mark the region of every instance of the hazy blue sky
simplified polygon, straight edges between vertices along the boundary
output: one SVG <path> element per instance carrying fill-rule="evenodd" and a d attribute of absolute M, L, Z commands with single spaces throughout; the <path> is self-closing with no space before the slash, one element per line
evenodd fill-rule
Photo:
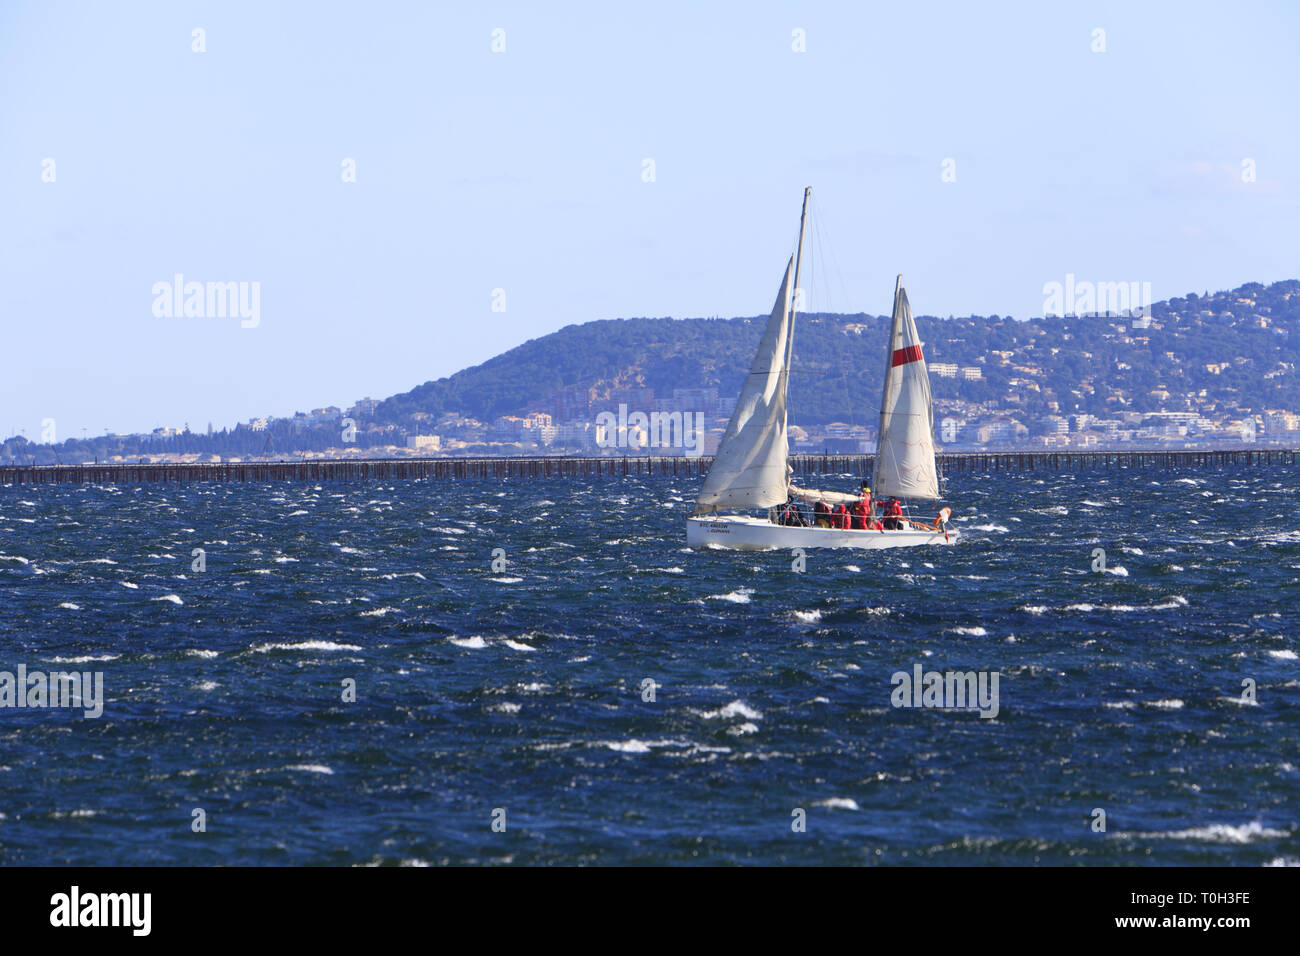
<path fill-rule="evenodd" d="M 0 433 L 38 435 L 42 418 L 55 418 L 60 438 L 189 423 L 194 429 L 402 391 L 569 324 L 610 317 L 767 314 L 795 234 L 801 188 L 813 185 L 820 225 L 839 268 L 817 307 L 885 313 L 900 271 L 916 314 L 1042 314 L 1044 282 L 1150 281 L 1154 298 L 1299 276 L 1300 5 L 1292 3 L 759 4 L 109 3 L 1 3 L 0 7 Z M 260 282 L 260 325 L 244 329 L 237 318 L 156 318 L 152 287 L 179 272 L 189 281 Z M 1256 181 L 1242 182 L 1242 160 L 1255 161 Z M 194 28 L 203 28 L 206 53 L 192 52 Z M 496 288 L 505 289 L 505 312 L 491 310 Z M 351 158 L 357 182 L 343 182 L 343 161 Z M 505 52 L 491 51 L 496 28 L 504 30 Z M 944 160 L 954 160 L 955 182 L 943 182 Z"/>

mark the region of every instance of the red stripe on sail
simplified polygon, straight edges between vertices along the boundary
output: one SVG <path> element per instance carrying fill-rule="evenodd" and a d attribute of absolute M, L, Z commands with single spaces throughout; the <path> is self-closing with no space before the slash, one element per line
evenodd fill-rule
<path fill-rule="evenodd" d="M 895 350 L 892 355 L 892 366 L 896 367 L 905 364 L 922 360 L 922 355 L 921 346 L 918 344 Z"/>

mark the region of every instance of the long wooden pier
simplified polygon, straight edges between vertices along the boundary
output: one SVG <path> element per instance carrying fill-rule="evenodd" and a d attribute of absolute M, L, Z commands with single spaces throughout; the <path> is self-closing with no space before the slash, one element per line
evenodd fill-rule
<path fill-rule="evenodd" d="M 373 480 L 519 478 L 526 479 L 617 477 L 622 476 L 693 476 L 707 473 L 711 457 L 659 456 L 593 457 L 532 456 L 516 457 L 374 459 L 304 459 L 300 460 L 186 463 L 126 463 L 0 466 L 0 486 L 59 483 L 128 484 L 167 482 L 363 481 Z M 1102 471 L 1149 469 L 1197 469 L 1296 465 L 1296 449 L 1251 448 L 1227 450 L 943 453 L 937 457 L 942 474 Z M 871 474 L 874 455 L 794 455 L 790 460 L 796 475 Z"/>

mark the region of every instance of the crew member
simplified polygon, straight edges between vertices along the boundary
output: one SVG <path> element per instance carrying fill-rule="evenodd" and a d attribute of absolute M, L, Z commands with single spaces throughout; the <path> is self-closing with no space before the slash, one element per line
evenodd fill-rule
<path fill-rule="evenodd" d="M 806 526 L 802 513 L 797 503 L 790 499 L 785 506 L 778 519 L 778 524 L 789 526 L 797 526 L 801 527 Z"/>
<path fill-rule="evenodd" d="M 867 482 L 863 480 L 861 498 L 853 506 L 853 529 L 858 530 L 867 530 L 872 526 L 873 508 L 871 490 Z"/>

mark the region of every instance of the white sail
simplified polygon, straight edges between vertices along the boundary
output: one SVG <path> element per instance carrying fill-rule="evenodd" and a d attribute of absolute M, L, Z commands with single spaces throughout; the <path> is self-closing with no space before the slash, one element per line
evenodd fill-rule
<path fill-rule="evenodd" d="M 896 292 L 882 400 L 879 434 L 872 484 L 873 493 L 878 499 L 884 496 L 926 499 L 937 499 L 939 495 L 933 438 L 933 423 L 930 386 L 920 341 L 900 276 Z"/>
<path fill-rule="evenodd" d="M 746 509 L 770 507 L 784 502 L 787 497 L 788 474 L 787 415 L 787 366 L 792 329 L 791 280 L 795 260 L 791 257 L 763 337 L 727 428 L 697 501 L 696 514 L 714 512 L 724 508 Z"/>
<path fill-rule="evenodd" d="M 861 495 L 840 492 L 811 489 L 797 488 L 792 485 L 789 490 L 790 496 L 801 501 L 814 502 L 821 501 L 834 504 L 839 503 L 850 505 L 857 503 L 861 499 Z"/>

